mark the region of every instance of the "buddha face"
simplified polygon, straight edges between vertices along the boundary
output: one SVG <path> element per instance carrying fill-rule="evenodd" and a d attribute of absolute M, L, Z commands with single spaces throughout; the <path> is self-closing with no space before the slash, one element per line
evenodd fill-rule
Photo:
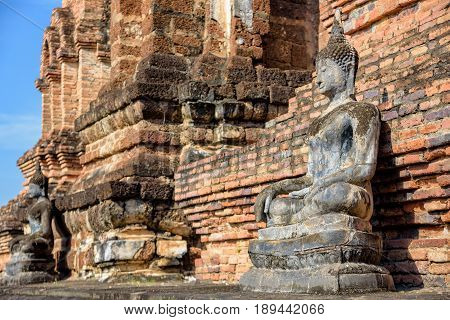
<path fill-rule="evenodd" d="M 317 61 L 316 66 L 317 77 L 316 82 L 319 92 L 323 94 L 331 99 L 339 93 L 346 91 L 346 82 L 347 76 L 340 66 L 334 61 L 327 58 L 325 58 Z"/>
<path fill-rule="evenodd" d="M 44 196 L 44 192 L 42 188 L 39 186 L 33 183 L 30 183 L 27 194 L 27 197 L 31 199 L 33 198 L 37 198 L 41 196 Z"/>

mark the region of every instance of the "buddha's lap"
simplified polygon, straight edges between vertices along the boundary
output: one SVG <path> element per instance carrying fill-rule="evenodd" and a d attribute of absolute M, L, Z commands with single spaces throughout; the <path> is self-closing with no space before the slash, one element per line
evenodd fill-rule
<path fill-rule="evenodd" d="M 284 215 L 291 215 L 297 212 L 302 209 L 304 205 L 303 203 L 303 199 L 291 198 L 275 198 L 271 203 L 269 211 L 271 216 Z"/>
<path fill-rule="evenodd" d="M 350 207 L 362 204 L 370 205 L 371 198 L 367 190 L 359 186 L 344 182 L 337 182 L 322 190 L 318 192 L 313 196 L 311 200 L 317 205 L 332 206 L 343 206 Z"/>
<path fill-rule="evenodd" d="M 269 210 L 269 215 L 273 217 L 277 216 L 292 215 L 301 211 L 320 211 L 320 214 L 324 214 L 332 211 L 337 212 L 347 211 L 349 214 L 357 216 L 365 216 L 371 208 L 371 198 L 369 193 L 364 188 L 344 182 L 338 182 L 318 192 L 312 197 L 310 202 L 305 204 L 304 199 L 292 198 L 275 198 L 271 203 Z"/>

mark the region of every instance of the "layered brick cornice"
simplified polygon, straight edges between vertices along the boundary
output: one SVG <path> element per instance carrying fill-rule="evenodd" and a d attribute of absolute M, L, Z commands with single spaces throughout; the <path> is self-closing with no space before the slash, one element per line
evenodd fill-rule
<path fill-rule="evenodd" d="M 59 64 L 54 64 L 46 68 L 45 73 L 45 77 L 49 82 L 50 83 L 58 81 L 61 79 L 61 71 L 59 66 L 57 65 Z"/>
<path fill-rule="evenodd" d="M 45 80 L 47 79 L 39 78 L 35 80 L 35 87 L 42 93 L 44 91 L 48 90 L 49 88 L 48 82 Z"/>

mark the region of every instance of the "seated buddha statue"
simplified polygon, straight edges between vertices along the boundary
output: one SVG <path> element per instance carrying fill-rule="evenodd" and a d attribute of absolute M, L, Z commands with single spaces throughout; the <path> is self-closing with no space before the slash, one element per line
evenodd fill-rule
<path fill-rule="evenodd" d="M 6 275 L 0 280 L 0 284 L 11 284 L 15 285 L 53 281 L 55 279 L 54 272 L 55 262 L 52 254 L 54 239 L 52 228 L 53 207 L 51 201 L 47 198 L 46 189 L 46 179 L 41 170 L 39 163 L 37 161 L 35 172 L 30 181 L 26 197 L 35 200 L 30 206 L 27 212 L 26 222 L 29 226 L 30 233 L 16 237 L 10 242 L 11 260 L 7 263 L 5 271 Z"/>
<path fill-rule="evenodd" d="M 12 254 L 17 252 L 30 253 L 35 253 L 37 251 L 50 254 L 53 248 L 53 234 L 51 226 L 52 216 L 52 204 L 46 196 L 45 187 L 46 181 L 40 167 L 39 162 L 37 162 L 34 176 L 31 178 L 27 194 L 28 199 L 38 199 L 30 208 L 27 213 L 27 221 L 30 227 L 31 234 L 15 237 L 10 243 L 10 250 Z"/>
<path fill-rule="evenodd" d="M 267 228 L 258 230 L 258 239 L 250 240 L 248 252 L 254 266 L 240 278 L 240 285 L 245 290 L 276 292 L 321 293 L 369 292 L 394 289 L 393 279 L 386 268 L 378 266 L 382 252 L 382 243 L 380 235 L 374 234 L 369 221 L 373 212 L 373 198 L 371 188 L 371 181 L 376 169 L 380 123 L 379 111 L 371 104 L 355 101 L 355 76 L 358 66 L 358 53 L 345 38 L 341 20 L 341 11 L 337 9 L 328 44 L 316 57 L 317 89 L 330 99 L 329 104 L 310 125 L 307 140 L 309 148 L 307 174 L 301 177 L 279 181 L 264 189 L 257 197 L 254 209 L 258 221 L 267 221 Z"/>
<path fill-rule="evenodd" d="M 341 19 L 341 12 L 337 9 L 328 44 L 316 57 L 317 89 L 330 100 L 328 107 L 310 125 L 308 135 L 309 154 L 308 159 L 307 174 L 299 178 L 280 181 L 264 189 L 257 197 L 255 205 L 255 214 L 258 221 L 267 221 L 267 226 L 282 226 L 298 223 L 315 216 L 332 213 L 347 214 L 368 221 L 371 217 L 373 210 L 373 200 L 370 181 L 374 175 L 377 161 L 378 144 L 380 125 L 378 109 L 374 105 L 355 101 L 355 77 L 358 66 L 358 53 L 345 37 Z"/>

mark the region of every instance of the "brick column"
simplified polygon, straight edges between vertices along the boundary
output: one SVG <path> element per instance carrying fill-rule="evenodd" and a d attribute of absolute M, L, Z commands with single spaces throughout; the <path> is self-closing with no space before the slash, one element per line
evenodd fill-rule
<path fill-rule="evenodd" d="M 181 1 L 175 0 L 142 0 L 142 41 L 141 56 L 144 57 L 152 53 L 170 53 L 185 56 L 196 56 L 202 53 L 206 11 L 205 13 L 205 3 L 210 3 L 203 0 L 185 0 Z"/>
<path fill-rule="evenodd" d="M 121 83 L 132 75 L 137 64 L 141 58 L 142 30 L 141 24 L 142 20 L 141 10 L 142 4 L 142 0 L 111 0 L 111 23 L 110 28 L 111 50 L 111 58 L 112 66 L 111 79 L 113 83 Z"/>
<path fill-rule="evenodd" d="M 51 120 L 51 131 L 54 132 L 59 131 L 62 127 L 62 121 L 61 98 L 61 74 L 59 70 L 51 68 L 47 69 L 46 78 L 49 84 L 49 96 Z"/>
<path fill-rule="evenodd" d="M 50 101 L 50 93 L 49 86 L 45 79 L 37 79 L 35 84 L 37 89 L 41 92 L 42 102 L 42 135 L 44 138 L 48 136 L 51 130 L 52 122 L 51 118 Z"/>
<path fill-rule="evenodd" d="M 63 128 L 73 128 L 75 118 L 79 115 L 78 110 L 78 105 L 76 92 L 77 90 L 77 84 L 78 62 L 71 60 L 66 60 L 62 59 L 61 64 L 61 104 L 62 114 Z"/>

